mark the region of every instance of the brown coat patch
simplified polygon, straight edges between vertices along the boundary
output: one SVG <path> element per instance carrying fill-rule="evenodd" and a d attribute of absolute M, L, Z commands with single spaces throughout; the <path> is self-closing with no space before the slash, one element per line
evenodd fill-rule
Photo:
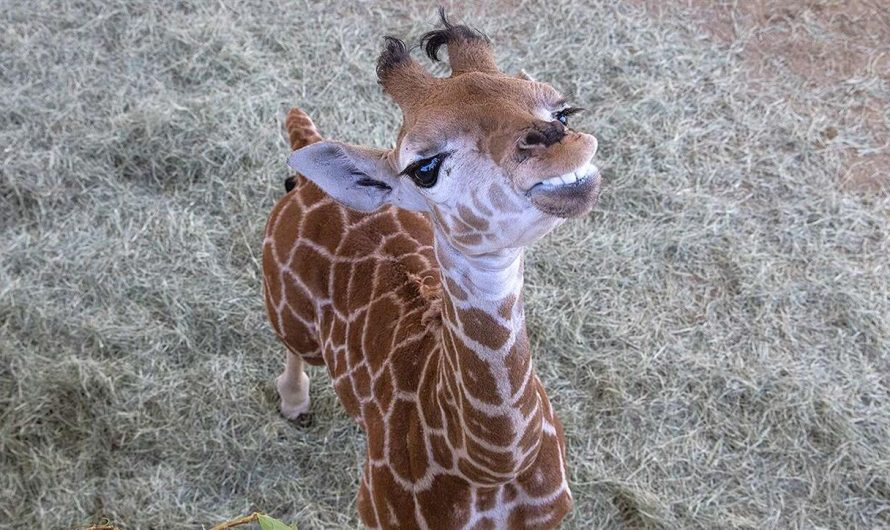
<path fill-rule="evenodd" d="M 491 350 L 496 350 L 502 347 L 510 337 L 510 332 L 487 313 L 480 309 L 473 308 L 466 310 L 458 310 L 458 318 L 466 335 L 471 339 Z"/>

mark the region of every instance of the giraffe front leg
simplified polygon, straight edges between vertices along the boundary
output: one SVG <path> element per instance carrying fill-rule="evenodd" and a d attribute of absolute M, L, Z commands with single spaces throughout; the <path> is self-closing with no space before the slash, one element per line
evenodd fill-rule
<path fill-rule="evenodd" d="M 288 351 L 286 355 L 286 364 L 284 372 L 277 378 L 276 384 L 280 399 L 280 412 L 286 418 L 294 421 L 309 412 L 310 401 L 309 394 L 309 379 L 304 370 L 303 361 L 298 355 Z"/>

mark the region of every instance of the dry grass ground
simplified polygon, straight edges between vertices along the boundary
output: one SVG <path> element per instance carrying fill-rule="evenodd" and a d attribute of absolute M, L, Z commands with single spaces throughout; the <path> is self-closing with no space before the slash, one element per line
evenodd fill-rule
<path fill-rule="evenodd" d="M 125 528 L 198 528 L 258 509 L 307 529 L 352 527 L 363 438 L 338 405 L 322 371 L 313 371 L 313 424 L 296 428 L 277 415 L 272 379 L 281 370 L 281 350 L 264 319 L 257 260 L 264 218 L 283 189 L 285 148 L 274 116 L 281 106 L 303 105 L 330 136 L 361 143 L 390 144 L 398 117 L 375 83 L 372 66 L 383 33 L 416 37 L 435 20 L 429 3 L 395 2 L 329 6 L 307 2 L 110 2 L 0 1 L 0 384 L 0 527 L 69 528 L 109 519 Z M 591 218 L 567 225 L 528 253 L 527 304 L 537 366 L 567 429 L 576 507 L 565 528 L 890 528 L 890 203 L 885 186 L 844 186 L 852 156 L 886 156 L 890 86 L 881 67 L 837 71 L 828 83 L 814 83 L 792 67 L 782 70 L 781 48 L 751 55 L 752 31 L 705 33 L 693 6 L 681 4 L 654 15 L 640 5 L 555 0 L 455 9 L 455 18 L 471 21 L 493 37 L 504 69 L 524 67 L 592 110 L 575 123 L 599 134 L 606 184 L 603 200 Z M 808 2 L 800 17 L 757 21 L 765 33 L 793 26 L 820 42 L 858 42 L 820 21 L 813 6 L 844 11 L 838 2 Z M 888 169 L 876 164 L 878 183 Z"/>

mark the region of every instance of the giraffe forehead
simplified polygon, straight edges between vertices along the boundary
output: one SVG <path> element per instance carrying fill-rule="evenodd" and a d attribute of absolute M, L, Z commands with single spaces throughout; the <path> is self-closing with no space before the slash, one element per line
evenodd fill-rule
<path fill-rule="evenodd" d="M 412 149 L 424 149 L 425 144 L 435 145 L 457 137 L 473 136 L 477 139 L 523 129 L 545 109 L 557 107 L 563 99 L 557 91 L 545 83 L 532 82 L 502 75 L 471 72 L 457 77 L 437 80 L 426 97 L 420 103 L 404 109 L 404 118 L 399 140 Z"/>

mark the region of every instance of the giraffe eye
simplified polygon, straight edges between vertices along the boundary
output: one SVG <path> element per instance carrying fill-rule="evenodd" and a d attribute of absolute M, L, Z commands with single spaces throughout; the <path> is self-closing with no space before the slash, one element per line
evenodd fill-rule
<path fill-rule="evenodd" d="M 553 113 L 553 117 L 564 125 L 568 125 L 568 120 L 569 116 L 576 114 L 584 110 L 583 108 L 575 107 L 569 107 Z"/>
<path fill-rule="evenodd" d="M 442 162 L 447 155 L 443 152 L 432 157 L 417 161 L 408 166 L 401 174 L 409 176 L 418 186 L 425 188 L 430 188 L 436 184 L 440 167 Z"/>

